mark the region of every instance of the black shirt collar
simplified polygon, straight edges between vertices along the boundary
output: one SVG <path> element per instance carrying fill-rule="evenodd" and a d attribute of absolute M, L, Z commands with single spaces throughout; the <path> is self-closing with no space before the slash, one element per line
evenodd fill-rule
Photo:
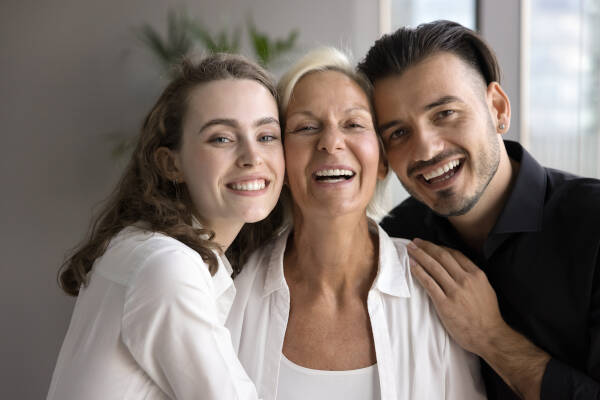
<path fill-rule="evenodd" d="M 504 207 L 497 221 L 484 244 L 483 255 L 486 259 L 490 258 L 497 248 L 512 234 L 522 232 L 535 232 L 541 230 L 546 189 L 546 173 L 544 169 L 519 143 L 511 141 L 504 141 L 505 146 L 509 157 L 520 164 L 514 186 Z M 435 239 L 438 243 L 461 250 L 472 259 L 478 259 L 477 255 L 468 249 L 448 219 L 435 214 L 430 210 L 425 219 L 426 225 L 433 227 Z"/>
<path fill-rule="evenodd" d="M 516 178 L 514 186 L 506 204 L 490 234 L 491 235 L 507 233 L 526 232 L 535 232 L 541 230 L 546 189 L 546 173 L 544 169 L 519 143 L 511 141 L 505 141 L 505 146 L 509 157 L 520 164 L 518 174 Z"/>

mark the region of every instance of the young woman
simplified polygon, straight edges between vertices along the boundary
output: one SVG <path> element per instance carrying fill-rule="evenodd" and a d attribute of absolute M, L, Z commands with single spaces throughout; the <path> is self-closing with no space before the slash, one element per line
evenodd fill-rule
<path fill-rule="evenodd" d="M 345 56 L 334 49 L 326 48 L 311 52 L 290 69 L 280 82 L 281 112 L 286 160 L 286 186 L 291 194 L 293 223 L 273 241 L 254 253 L 236 280 L 237 296 L 227 323 L 240 360 L 255 383 L 260 396 L 266 400 L 337 400 L 416 399 L 477 400 L 485 398 L 477 358 L 461 348 L 448 336 L 424 290 L 410 275 L 406 240 L 390 238 L 368 215 L 374 215 L 377 193 L 387 173 L 373 119 L 370 84 L 360 75 L 356 74 Z"/>
<path fill-rule="evenodd" d="M 147 117 L 131 160 L 110 201 L 93 226 L 91 235 L 64 264 L 60 276 L 61 286 L 67 293 L 78 297 L 72 319 L 56 365 L 47 399 L 255 399 L 256 391 L 237 359 L 224 323 L 235 295 L 231 277 L 232 269 L 223 253 L 232 243 L 245 223 L 256 222 L 266 217 L 276 205 L 283 181 L 284 165 L 275 89 L 269 75 L 259 67 L 239 56 L 213 55 L 196 64 L 183 61 L 179 75 L 167 87 Z M 236 257 L 260 244 L 266 233 L 260 226 L 246 226 L 247 231 L 237 239 L 243 246 L 236 246 Z"/>

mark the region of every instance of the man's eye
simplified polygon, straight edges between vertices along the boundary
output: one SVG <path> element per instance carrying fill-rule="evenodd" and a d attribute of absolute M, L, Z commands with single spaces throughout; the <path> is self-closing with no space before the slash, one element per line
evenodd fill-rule
<path fill-rule="evenodd" d="M 454 114 L 456 112 L 453 110 L 444 110 L 440 112 L 437 115 L 438 118 L 445 118 L 450 116 Z"/>
<path fill-rule="evenodd" d="M 399 128 L 394 130 L 389 134 L 389 140 L 398 139 L 404 136 L 407 132 L 407 130 L 403 128 Z"/>

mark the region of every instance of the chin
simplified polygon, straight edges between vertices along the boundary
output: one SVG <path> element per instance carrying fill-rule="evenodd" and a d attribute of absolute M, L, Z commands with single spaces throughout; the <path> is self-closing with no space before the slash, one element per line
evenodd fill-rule
<path fill-rule="evenodd" d="M 271 210 L 259 209 L 255 209 L 253 210 L 247 210 L 247 212 L 243 213 L 243 214 L 242 218 L 245 223 L 254 223 L 262 220 L 266 218 L 269 214 Z"/>
<path fill-rule="evenodd" d="M 442 198 L 440 199 L 433 205 L 429 207 L 437 214 L 444 217 L 451 217 L 464 215 L 470 211 L 475 205 L 479 199 L 479 196 L 464 197 L 459 197 L 453 193 L 444 196 L 444 192 L 440 193 Z"/>

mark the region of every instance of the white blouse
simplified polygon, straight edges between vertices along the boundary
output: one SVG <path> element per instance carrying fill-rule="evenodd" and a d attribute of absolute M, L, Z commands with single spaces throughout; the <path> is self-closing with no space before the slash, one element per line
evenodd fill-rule
<path fill-rule="evenodd" d="M 409 260 L 406 248 L 407 241 L 402 239 L 391 239 L 381 228 L 371 224 L 379 236 L 379 258 L 378 273 L 368 294 L 367 305 L 374 340 L 381 395 L 381 399 L 447 399 L 462 400 L 485 399 L 478 358 L 462 349 L 449 337 L 425 291 L 412 277 L 409 270 Z M 267 400 L 275 400 L 278 396 L 278 386 L 283 343 L 290 309 L 290 293 L 284 277 L 283 258 L 286 244 L 290 229 L 280 235 L 277 240 L 254 253 L 235 281 L 237 294 L 226 324 L 231 332 L 233 343 L 239 358 L 251 379 L 255 382 L 259 396 Z"/>
<path fill-rule="evenodd" d="M 178 241 L 163 234 L 145 231 L 135 227 L 128 227 L 114 237 L 104 255 L 95 261 L 88 286 L 81 289 L 52 379 L 47 399 L 53 400 L 85 399 L 89 400 L 134 399 L 257 399 L 256 390 L 234 353 L 229 333 L 223 325 L 235 296 L 235 289 L 230 277 L 231 269 L 225 257 L 219 257 L 219 269 L 212 277 L 207 266 L 197 252 Z"/>

